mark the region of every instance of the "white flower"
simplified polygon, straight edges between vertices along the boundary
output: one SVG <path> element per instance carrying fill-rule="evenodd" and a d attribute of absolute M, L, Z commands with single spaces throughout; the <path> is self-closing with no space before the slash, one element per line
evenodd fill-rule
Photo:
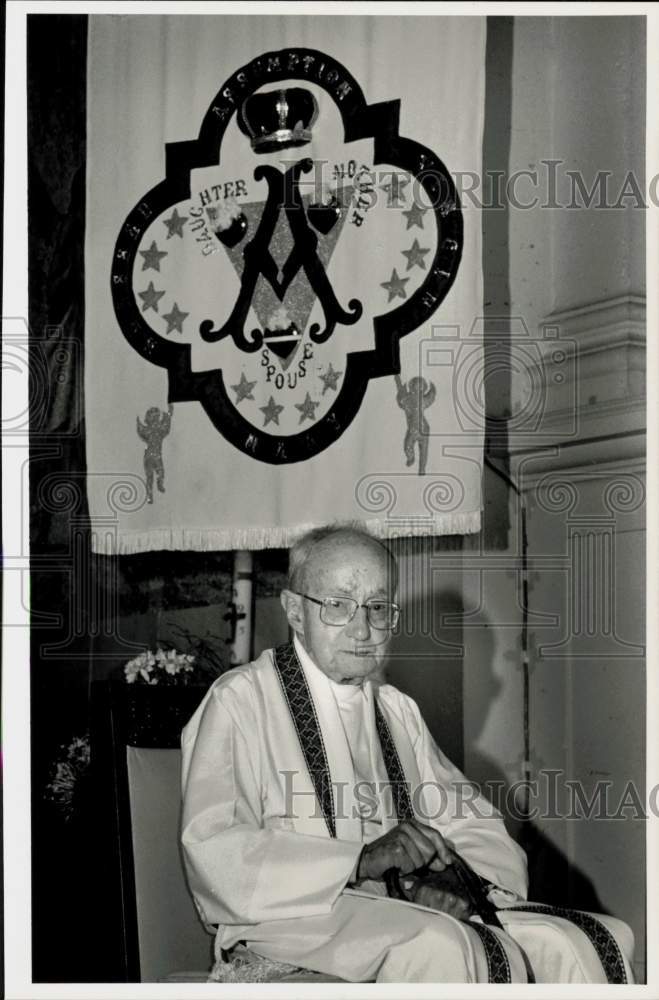
<path fill-rule="evenodd" d="M 132 683 L 136 680 L 142 666 L 142 660 L 140 656 L 126 663 L 124 667 L 125 678 L 128 683 Z"/>
<path fill-rule="evenodd" d="M 174 675 L 178 673 L 180 669 L 180 665 L 176 651 L 172 649 L 168 651 L 166 658 L 164 662 L 164 667 L 167 673 L 171 675 Z"/>
<path fill-rule="evenodd" d="M 141 654 L 130 661 L 124 666 L 124 672 L 127 683 L 134 683 L 140 675 L 149 683 L 149 675 L 155 663 L 155 659 L 151 651 L 146 651 Z"/>
<path fill-rule="evenodd" d="M 46 797 L 62 809 L 65 819 L 69 819 L 73 813 L 73 804 L 77 781 L 86 774 L 90 760 L 90 749 L 88 736 L 82 736 L 73 738 L 68 746 L 61 746 L 60 749 L 63 754 L 63 758 L 57 761 L 51 780 L 45 787 Z"/>
<path fill-rule="evenodd" d="M 187 674 L 193 671 L 196 658 L 193 654 L 178 652 L 175 648 L 167 649 L 158 646 L 154 654 L 150 649 L 144 652 L 124 665 L 124 673 L 126 682 L 131 684 L 141 680 L 151 685 L 158 684 L 161 670 L 173 677 L 182 672 Z"/>

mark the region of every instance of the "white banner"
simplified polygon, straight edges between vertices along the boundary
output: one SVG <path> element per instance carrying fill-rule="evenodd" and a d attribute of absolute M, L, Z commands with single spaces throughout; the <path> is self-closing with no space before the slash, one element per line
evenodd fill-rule
<path fill-rule="evenodd" d="M 480 529 L 482 437 L 481 217 L 474 205 L 460 205 L 455 179 L 481 169 L 485 63 L 484 17 L 93 16 L 89 24 L 86 265 L 86 406 L 88 494 L 96 552 L 134 552 L 152 549 L 225 549 L 287 546 L 301 530 L 330 521 L 358 519 L 382 535 L 472 533 Z"/>

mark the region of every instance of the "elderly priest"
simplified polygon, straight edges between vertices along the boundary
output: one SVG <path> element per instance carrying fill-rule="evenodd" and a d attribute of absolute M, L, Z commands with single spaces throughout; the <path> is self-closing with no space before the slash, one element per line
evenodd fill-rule
<path fill-rule="evenodd" d="M 632 935 L 627 925 L 614 918 L 526 903 L 526 860 L 495 810 L 437 748 L 414 701 L 383 681 L 382 669 L 390 636 L 398 621 L 395 561 L 385 545 L 357 528 L 333 527 L 311 531 L 292 548 L 289 586 L 280 597 L 294 636 L 292 644 L 266 651 L 254 662 L 224 674 L 212 686 L 183 733 L 183 846 L 190 885 L 204 923 L 215 930 L 218 961 L 240 952 L 355 982 L 631 982 Z"/>

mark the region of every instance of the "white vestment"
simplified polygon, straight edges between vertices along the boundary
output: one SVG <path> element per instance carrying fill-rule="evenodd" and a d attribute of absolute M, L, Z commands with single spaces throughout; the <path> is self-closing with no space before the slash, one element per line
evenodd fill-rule
<path fill-rule="evenodd" d="M 390 685 L 364 684 L 355 719 L 351 695 L 344 695 L 295 643 L 314 715 L 300 734 L 270 649 L 254 662 L 224 674 L 211 687 L 182 734 L 183 784 L 182 844 L 190 886 L 204 924 L 217 928 L 217 951 L 243 941 L 259 955 L 353 981 L 488 982 L 492 976 L 492 954 L 471 924 L 423 907 L 388 898 L 381 882 L 348 889 L 363 844 L 398 824 L 375 724 L 375 698 L 391 735 L 410 790 L 415 816 L 436 828 L 477 873 L 494 886 L 491 897 L 498 907 L 524 903 L 527 886 L 525 855 L 507 833 L 500 815 L 437 748 L 414 701 Z M 499 912 L 507 933 L 490 930 L 504 944 L 510 980 L 525 983 L 529 962 L 537 982 L 607 982 L 595 949 L 582 928 L 547 912 Z M 302 747 L 309 734 L 320 733 L 320 753 L 332 778 L 330 805 L 335 836 L 330 833 Z M 633 941 L 627 925 L 613 918 L 598 917 L 618 942 L 618 958 L 628 982 L 633 982 L 630 967 Z M 370 789 L 358 784 L 368 766 L 373 784 Z"/>

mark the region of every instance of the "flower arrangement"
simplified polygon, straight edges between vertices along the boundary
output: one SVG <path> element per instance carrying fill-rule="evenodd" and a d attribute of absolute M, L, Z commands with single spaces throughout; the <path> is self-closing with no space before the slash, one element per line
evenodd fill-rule
<path fill-rule="evenodd" d="M 216 645 L 224 640 L 208 632 L 202 637 L 187 629 L 170 623 L 170 631 L 180 639 L 185 652 L 174 648 L 163 648 L 164 644 L 158 643 L 155 650 L 146 650 L 117 669 L 117 678 L 127 684 L 140 687 L 169 686 L 208 686 L 228 668 Z M 90 741 L 88 732 L 59 747 L 59 754 L 51 766 L 49 780 L 44 788 L 45 798 L 58 808 L 67 822 L 74 818 L 77 809 L 78 791 L 90 772 Z"/>
<path fill-rule="evenodd" d="M 60 808 L 67 822 L 73 817 L 76 788 L 81 779 L 87 775 L 90 761 L 90 746 L 89 737 L 86 733 L 82 736 L 75 736 L 68 745 L 61 745 L 62 757 L 56 761 L 50 782 L 45 787 L 46 798 Z"/>
<path fill-rule="evenodd" d="M 123 666 L 124 679 L 128 684 L 169 685 L 209 684 L 214 680 L 227 668 L 216 648 L 216 643 L 223 641 L 218 637 L 208 633 L 203 638 L 180 626 L 174 626 L 172 630 L 182 639 L 187 648 L 184 652 L 174 648 L 165 649 L 158 643 L 155 651 L 146 650 Z"/>
<path fill-rule="evenodd" d="M 148 650 L 126 663 L 123 669 L 126 682 L 130 684 L 138 682 L 143 682 L 150 685 L 181 683 L 189 683 L 189 676 L 194 673 L 195 655 L 180 653 L 174 649 L 164 650 L 158 646 L 155 653 Z"/>

